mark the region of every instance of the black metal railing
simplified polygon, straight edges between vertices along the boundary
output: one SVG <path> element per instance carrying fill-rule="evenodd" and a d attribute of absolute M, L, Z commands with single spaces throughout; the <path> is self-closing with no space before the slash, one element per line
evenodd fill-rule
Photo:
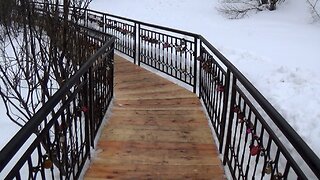
<path fill-rule="evenodd" d="M 70 15 L 69 20 L 95 30 L 116 36 L 115 49 L 124 54 L 134 59 L 134 63 L 141 64 L 141 63 L 177 79 L 192 87 L 194 92 L 196 92 L 197 82 L 197 72 L 198 40 L 198 35 L 193 33 L 159 26 L 117 16 L 96 11 L 88 9 L 74 8 L 70 7 L 69 12 Z M 48 9 L 57 9 L 58 13 L 63 13 L 63 6 L 53 7 L 47 4 L 39 3 L 34 3 L 36 9 L 39 13 L 46 14 Z"/>
<path fill-rule="evenodd" d="M 227 165 L 233 179 L 246 179 L 250 178 L 296 179 L 320 178 L 320 160 L 315 154 L 285 120 L 246 78 L 231 63 L 202 36 L 187 32 L 159 26 L 91 10 L 86 10 L 87 15 L 94 12 L 96 20 L 103 19 L 98 25 L 89 27 L 106 32 L 112 31 L 114 36 L 118 37 L 119 51 L 134 59 L 134 63 L 147 65 L 181 81 L 193 88 L 193 92 L 197 93 L 202 100 L 209 117 L 212 126 L 218 138 L 219 150 L 223 157 L 223 164 Z M 127 28 L 123 27 L 123 23 L 132 25 L 129 33 L 130 45 L 126 47 L 133 50 L 131 55 L 121 49 L 125 44 L 120 41 L 126 36 Z M 113 27 L 107 23 L 111 19 Z"/>
<path fill-rule="evenodd" d="M 74 73 L 64 84 L 18 132 L 0 152 L 0 164 L 1 178 L 8 179 L 78 179 L 86 161 L 90 155 L 90 150 L 94 143 L 94 139 L 101 124 L 104 116 L 109 106 L 113 96 L 113 67 L 114 45 L 115 38 L 111 36 L 83 26 L 68 22 L 68 28 L 67 35 L 69 38 L 65 57 L 72 59 L 74 69 Z M 32 14 L 35 16 L 39 16 L 42 21 L 48 20 L 39 14 Z M 60 30 L 60 27 L 56 27 L 57 35 Z M 37 24 L 45 23 L 40 20 Z M 59 36 L 55 36 L 50 38 L 58 38 Z"/>
<path fill-rule="evenodd" d="M 287 179 L 296 179 L 297 177 L 301 179 L 319 178 L 319 159 L 315 154 L 297 134 L 285 120 L 242 74 L 217 50 L 206 40 L 200 36 L 201 43 L 200 58 L 201 65 L 200 72 L 200 95 L 203 100 L 219 140 L 220 146 L 220 150 L 223 154 L 223 162 L 228 165 L 231 174 L 234 179 L 245 179 L 252 177 L 260 179 L 264 178 Z M 224 145 L 224 150 L 221 149 Z"/>
<path fill-rule="evenodd" d="M 158 70 L 183 82 L 189 85 L 194 87 L 194 93 L 196 90 L 196 83 L 197 65 L 196 61 L 197 53 L 196 51 L 197 47 L 197 37 L 193 34 L 185 33 L 175 30 L 169 30 L 157 29 L 153 26 L 148 25 L 144 24 L 138 24 L 139 31 L 138 40 L 138 44 L 139 48 L 138 57 L 139 62 Z"/>
<path fill-rule="evenodd" d="M 197 82 L 197 66 L 198 64 L 196 59 L 198 55 L 198 35 L 193 33 L 159 26 L 117 16 L 96 11 L 87 9 L 75 10 L 80 13 L 78 23 L 105 33 L 110 34 L 116 37 L 115 49 L 124 54 L 132 58 L 136 64 L 144 64 L 179 80 L 192 87 L 194 92 L 196 92 Z M 76 11 L 71 9 L 69 10 L 74 12 Z"/>
<path fill-rule="evenodd" d="M 276 110 L 246 78 L 243 74 L 201 35 L 146 23 L 88 9 L 69 9 L 76 14 L 70 20 L 91 29 L 105 33 L 110 33 L 116 37 L 115 48 L 120 52 L 132 58 L 135 64 L 144 64 L 179 80 L 192 87 L 194 92 L 200 96 L 218 140 L 219 150 L 223 157 L 223 164 L 227 166 L 233 179 L 316 179 L 320 178 L 320 161 L 317 156 Z M 55 5 L 37 4 L 39 12 L 45 12 L 45 7 Z"/>

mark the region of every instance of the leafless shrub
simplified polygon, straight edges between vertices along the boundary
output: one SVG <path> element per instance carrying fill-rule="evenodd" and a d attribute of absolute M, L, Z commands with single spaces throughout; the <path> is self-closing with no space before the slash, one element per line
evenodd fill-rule
<path fill-rule="evenodd" d="M 256 13 L 260 11 L 269 10 L 271 11 L 276 9 L 276 4 L 281 2 L 285 0 L 222 0 L 221 2 L 221 6 L 217 8 L 217 10 L 230 19 L 239 19 L 250 14 L 251 13 Z"/>
<path fill-rule="evenodd" d="M 6 13 L 2 13 L 2 6 L 0 6 L 0 99 L 4 103 L 7 117 L 16 125 L 23 127 L 33 116 L 68 79 L 75 73 L 77 64 L 75 65 L 71 59 L 66 58 L 68 52 L 67 45 L 69 41 L 73 41 L 73 37 L 68 36 L 67 29 L 70 28 L 67 22 L 70 15 L 69 6 L 86 8 L 92 0 L 74 0 L 70 1 L 64 0 L 63 9 L 63 21 L 53 21 L 58 18 L 58 14 L 45 20 L 43 16 L 41 20 L 34 13 L 33 7 L 28 0 L 18 0 L 13 2 L 6 11 Z M 47 150 L 53 149 L 44 142 L 41 145 Z M 46 0 L 45 3 L 58 3 L 58 1 L 52 0 Z M 54 163 L 59 167 L 58 159 L 53 159 Z M 1 0 L 0 5 L 6 1 L 10 2 L 13 0 Z M 38 127 L 40 132 L 42 127 Z M 66 154 L 65 157 L 70 157 Z M 37 132 L 33 132 L 37 135 Z"/>
<path fill-rule="evenodd" d="M 309 6 L 311 12 L 312 18 L 313 18 L 315 22 L 320 21 L 320 5 L 319 0 L 307 0 L 307 2 Z"/>

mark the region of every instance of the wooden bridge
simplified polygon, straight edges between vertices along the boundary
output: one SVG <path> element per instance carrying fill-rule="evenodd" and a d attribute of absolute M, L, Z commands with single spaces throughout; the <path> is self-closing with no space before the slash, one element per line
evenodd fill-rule
<path fill-rule="evenodd" d="M 205 115 L 198 97 L 193 93 L 185 89 L 118 56 L 115 59 L 115 98 L 111 117 L 104 128 L 96 149 L 97 153 L 93 158 L 90 166 L 85 176 L 85 179 L 220 179 L 225 179 L 224 173 L 216 146 L 214 143 L 207 119 Z"/>
<path fill-rule="evenodd" d="M 56 179 L 78 179 L 88 158 L 98 130 L 102 130 L 102 134 L 89 168 L 85 175 L 86 179 L 226 179 L 219 156 L 223 157 L 223 163 L 228 172 L 228 177 L 235 179 L 320 179 L 320 159 L 279 113 L 239 70 L 206 39 L 202 35 L 143 22 L 97 11 L 75 7 L 67 8 L 63 5 L 33 2 L 29 5 L 19 6 L 12 9 L 13 15 L 19 21 L 26 13 L 27 28 L 34 24 L 47 27 L 58 25 L 55 29 L 64 31 L 62 36 L 57 36 L 44 30 L 43 34 L 59 41 L 67 42 L 66 47 L 71 48 L 63 50 L 66 54 L 60 52 L 60 43 L 51 43 L 53 51 L 44 53 L 53 57 L 53 62 L 60 62 L 57 71 L 66 67 L 76 70 L 68 79 L 28 121 L 0 152 L 0 179 Z M 192 87 L 195 94 L 135 65 L 140 63 L 166 73 L 173 78 Z M 104 129 L 100 129 L 100 124 L 114 96 L 112 115 Z M 112 62 L 115 50 L 134 59 L 134 64 L 119 57 L 115 57 L 115 75 Z M 210 124 L 213 128 L 219 144 L 220 155 L 213 140 L 205 112 L 209 115 Z M 65 65 L 58 60 L 66 57 L 71 62 L 83 61 L 82 67 Z M 40 87 L 52 88 L 51 80 Z M 56 69 L 57 63 L 50 63 L 50 69 Z M 34 36 L 27 39 L 38 41 L 40 37 Z M 41 57 L 42 63 L 51 58 Z M 26 11 L 18 13 L 22 8 Z M 203 103 L 203 109 L 198 97 Z M 36 78 L 42 83 L 41 78 Z"/>

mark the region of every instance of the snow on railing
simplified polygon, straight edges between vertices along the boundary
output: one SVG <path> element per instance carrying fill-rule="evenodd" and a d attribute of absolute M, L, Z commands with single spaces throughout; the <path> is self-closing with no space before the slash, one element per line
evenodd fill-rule
<path fill-rule="evenodd" d="M 133 59 L 134 64 L 144 64 L 179 80 L 192 87 L 194 93 L 198 94 L 203 103 L 209 117 L 212 126 L 218 140 L 219 150 L 223 158 L 223 163 L 230 170 L 232 179 L 253 179 L 257 178 L 286 179 L 313 179 L 320 178 L 320 161 L 317 156 L 277 111 L 246 78 L 239 70 L 202 36 L 192 33 L 142 22 L 88 9 L 75 8 L 69 8 L 71 12 L 75 12 L 69 19 L 78 24 L 116 37 L 115 49 Z M 45 13 L 45 7 L 56 5 L 42 4 L 34 4 L 39 12 Z M 63 8 L 59 6 L 61 13 Z"/>

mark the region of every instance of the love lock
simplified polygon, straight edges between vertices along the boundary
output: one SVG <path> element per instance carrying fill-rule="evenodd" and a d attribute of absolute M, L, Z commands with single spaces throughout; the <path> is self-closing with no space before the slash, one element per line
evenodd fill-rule
<path fill-rule="evenodd" d="M 271 174 L 273 169 L 272 166 L 272 162 L 270 161 L 268 161 L 264 170 L 264 173 L 267 174 Z"/>
<path fill-rule="evenodd" d="M 260 146 L 258 145 L 253 145 L 250 149 L 250 154 L 253 156 L 257 155 L 260 151 Z"/>
<path fill-rule="evenodd" d="M 254 142 L 257 140 L 253 140 L 250 146 L 249 145 L 250 150 L 250 154 L 251 156 L 255 156 L 260 153 L 261 149 L 260 145 L 259 144 L 255 145 Z"/>
<path fill-rule="evenodd" d="M 224 92 L 225 88 L 222 84 L 220 84 L 218 85 L 216 90 L 219 92 Z"/>
<path fill-rule="evenodd" d="M 176 51 L 178 52 L 182 51 L 182 46 L 178 46 L 180 45 L 176 46 L 175 47 Z"/>
<path fill-rule="evenodd" d="M 234 105 L 234 108 L 233 106 L 232 110 L 234 113 L 239 113 L 240 111 L 240 107 L 238 105 Z"/>
<path fill-rule="evenodd" d="M 274 180 L 281 180 L 283 178 L 282 173 L 278 173 L 274 175 L 273 175 L 271 179 Z"/>
<path fill-rule="evenodd" d="M 163 44 L 163 48 L 169 48 L 170 46 L 170 44 L 166 42 Z"/>
<path fill-rule="evenodd" d="M 53 164 L 53 163 L 50 159 L 46 159 L 43 163 L 43 167 L 46 169 L 48 169 L 52 168 Z"/>
<path fill-rule="evenodd" d="M 238 113 L 238 119 L 240 120 L 244 120 L 245 118 L 245 114 L 243 112 L 239 112 L 241 113 Z"/>
<path fill-rule="evenodd" d="M 89 109 L 85 106 L 84 105 L 81 109 L 84 113 L 88 112 Z"/>
<path fill-rule="evenodd" d="M 48 169 L 52 168 L 53 164 L 53 163 L 46 154 L 44 157 L 43 168 Z"/>
<path fill-rule="evenodd" d="M 248 134 L 252 133 L 253 129 L 254 128 L 247 128 L 246 131 L 247 135 Z"/>

